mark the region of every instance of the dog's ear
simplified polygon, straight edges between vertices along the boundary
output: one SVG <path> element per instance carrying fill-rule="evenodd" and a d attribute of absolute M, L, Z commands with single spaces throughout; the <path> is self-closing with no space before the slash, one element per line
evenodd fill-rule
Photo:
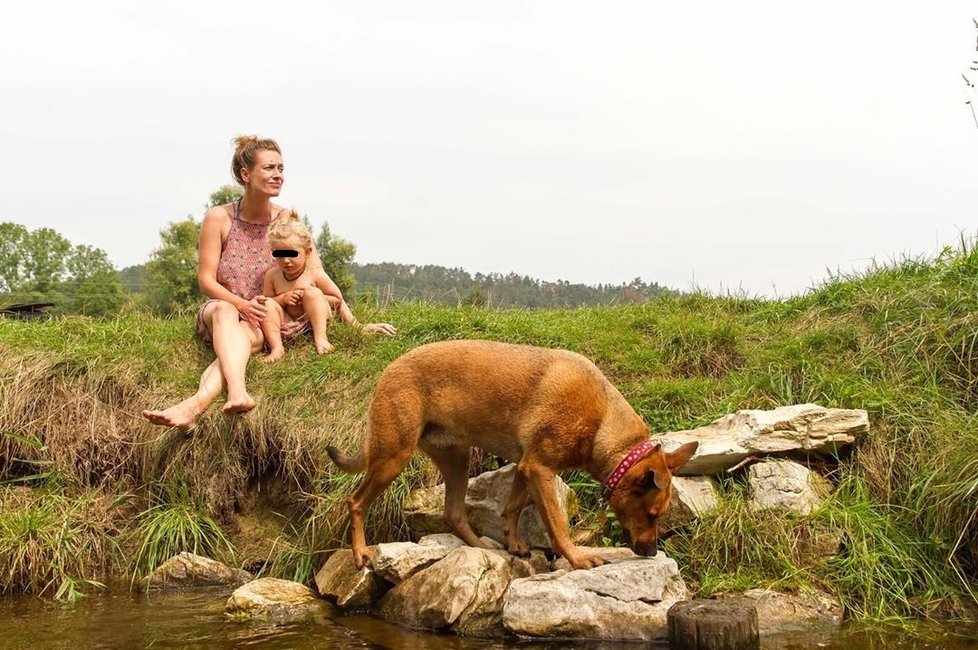
<path fill-rule="evenodd" d="M 674 451 L 666 454 L 667 465 L 671 473 L 675 472 L 688 462 L 698 449 L 699 444 L 698 440 L 684 444 Z"/>
<path fill-rule="evenodd" d="M 651 490 L 654 487 L 660 489 L 665 489 L 668 485 L 670 480 L 670 476 L 662 470 L 656 471 L 650 468 L 645 473 L 639 482 L 639 486 L 645 491 Z"/>

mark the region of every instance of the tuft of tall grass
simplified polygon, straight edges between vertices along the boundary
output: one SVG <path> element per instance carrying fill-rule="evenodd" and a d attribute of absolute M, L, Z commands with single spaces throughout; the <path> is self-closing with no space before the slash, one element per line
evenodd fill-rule
<path fill-rule="evenodd" d="M 136 525 L 130 534 L 136 550 L 130 565 L 131 577 L 133 581 L 153 571 L 157 566 L 171 557 L 182 552 L 190 552 L 224 562 L 233 562 L 235 550 L 220 525 L 203 510 L 199 502 L 182 482 L 155 483 L 151 490 L 151 505 L 136 516 Z"/>
<path fill-rule="evenodd" d="M 89 588 L 101 589 L 106 586 L 99 580 L 111 573 L 118 550 L 114 537 L 117 525 L 113 511 L 122 501 L 118 498 L 112 501 L 97 493 L 88 493 L 71 498 L 55 490 L 0 487 L 0 592 L 19 592 L 47 595 L 72 601 L 85 596 Z"/>

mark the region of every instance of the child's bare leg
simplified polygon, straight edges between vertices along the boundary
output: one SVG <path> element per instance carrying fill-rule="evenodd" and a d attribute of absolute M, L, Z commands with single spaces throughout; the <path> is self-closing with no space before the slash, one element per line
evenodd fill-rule
<path fill-rule="evenodd" d="M 270 299 L 266 302 L 267 312 L 266 316 L 262 323 L 262 329 L 269 352 L 261 361 L 264 363 L 272 363 L 282 358 L 284 354 L 284 347 L 281 335 L 281 326 L 285 315 L 283 310 L 277 301 Z"/>
<path fill-rule="evenodd" d="M 315 344 L 318 354 L 325 354 L 331 352 L 333 348 L 326 335 L 328 323 L 333 314 L 326 297 L 321 290 L 316 287 L 309 287 L 304 290 L 302 300 L 303 307 L 311 325 Z"/>

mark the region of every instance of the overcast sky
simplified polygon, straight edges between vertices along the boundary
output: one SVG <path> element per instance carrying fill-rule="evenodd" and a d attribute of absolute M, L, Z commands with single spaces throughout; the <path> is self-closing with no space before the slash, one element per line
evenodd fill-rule
<path fill-rule="evenodd" d="M 975 2 L 881 2 L 530 2 L 141 2 L 30 2 L 5 5 L 0 37 L 0 220 L 54 228 L 73 242 L 102 247 L 119 268 L 146 261 L 168 221 L 201 215 L 209 193 L 228 182 L 232 135 L 255 132 L 279 140 L 287 167 L 283 202 L 358 245 L 357 261 L 432 264 L 593 284 L 626 282 L 637 276 L 669 287 L 783 296 L 803 292 L 837 269 L 847 271 L 906 254 L 929 254 L 976 230 L 978 133 L 961 75 L 976 56 Z"/>

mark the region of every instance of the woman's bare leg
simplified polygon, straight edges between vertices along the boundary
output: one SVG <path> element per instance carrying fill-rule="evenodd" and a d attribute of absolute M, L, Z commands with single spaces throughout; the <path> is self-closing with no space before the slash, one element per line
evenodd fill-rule
<path fill-rule="evenodd" d="M 221 371 L 220 361 L 216 358 L 202 373 L 199 384 L 198 391 L 193 395 L 173 406 L 161 411 L 142 410 L 142 415 L 152 423 L 157 425 L 177 427 L 185 431 L 193 427 L 197 416 L 201 414 L 220 393 L 224 385 L 223 375 Z"/>
<path fill-rule="evenodd" d="M 227 400 L 221 411 L 225 413 L 245 412 L 255 407 L 255 401 L 247 392 L 245 384 L 245 373 L 248 360 L 251 354 L 260 350 L 264 340 L 261 331 L 245 321 L 240 320 L 237 309 L 228 302 L 218 302 L 213 310 L 204 313 L 204 320 L 212 334 L 215 352 L 218 358 L 227 389 Z"/>
<path fill-rule="evenodd" d="M 308 287 L 303 291 L 302 302 L 304 310 L 310 322 L 317 351 L 320 355 L 331 352 L 333 348 L 327 337 L 326 331 L 329 321 L 332 316 L 332 310 L 323 292 L 316 287 Z"/>

